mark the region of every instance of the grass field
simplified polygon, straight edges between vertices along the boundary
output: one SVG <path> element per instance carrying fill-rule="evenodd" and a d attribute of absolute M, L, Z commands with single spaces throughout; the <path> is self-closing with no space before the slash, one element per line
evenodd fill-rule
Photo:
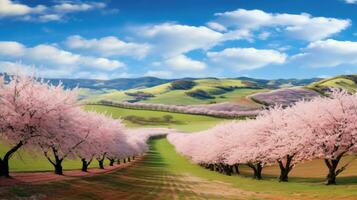
<path fill-rule="evenodd" d="M 106 113 L 110 115 L 114 118 L 123 118 L 131 115 L 136 116 L 148 118 L 151 117 L 157 117 L 161 118 L 165 115 L 172 115 L 174 123 L 164 125 L 160 124 L 155 125 L 151 124 L 151 125 L 144 126 L 137 124 L 135 124 L 129 121 L 123 121 L 130 127 L 161 127 L 174 128 L 181 131 L 190 132 L 198 131 L 207 129 L 212 127 L 218 123 L 224 121 L 224 119 L 199 115 L 193 115 L 187 114 L 175 113 L 156 111 L 140 110 L 130 109 L 98 105 L 89 105 L 85 106 L 85 110 L 92 110 L 103 113 Z"/>
<path fill-rule="evenodd" d="M 309 163 L 304 164 L 295 169 L 298 173 L 293 177 L 289 183 L 279 183 L 274 177 L 268 178 L 263 174 L 266 178 L 260 181 L 254 180 L 248 177 L 227 176 L 201 168 L 197 165 L 190 162 L 182 156 L 176 153 L 172 145 L 169 144 L 166 139 L 158 139 L 152 141 L 150 150 L 144 159 L 133 166 L 126 169 L 92 177 L 88 177 L 39 185 L 27 185 L 13 186 L 0 188 L 0 199 L 16 198 L 43 197 L 51 197 L 51 199 L 164 199 L 267 199 L 356 199 L 357 193 L 357 178 L 353 177 L 337 179 L 340 185 L 334 186 L 326 186 L 320 183 L 324 176 L 324 170 L 314 170 L 323 167 L 323 163 L 317 161 L 313 164 Z M 313 172 L 318 177 L 312 178 L 299 179 L 300 175 L 304 175 L 305 172 L 307 176 Z M 356 169 L 356 164 L 353 164 L 351 169 L 347 169 L 347 174 Z M 263 171 L 272 172 L 275 170 L 265 169 Z"/>

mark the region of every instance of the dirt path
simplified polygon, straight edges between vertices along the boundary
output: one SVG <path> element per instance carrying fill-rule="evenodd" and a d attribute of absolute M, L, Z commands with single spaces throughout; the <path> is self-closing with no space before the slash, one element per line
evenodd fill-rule
<path fill-rule="evenodd" d="M 105 169 L 94 168 L 88 169 L 88 172 L 84 172 L 80 170 L 71 170 L 65 171 L 63 176 L 57 175 L 52 172 L 16 172 L 10 174 L 11 178 L 0 178 L 0 186 L 6 186 L 22 184 L 38 184 L 56 181 L 68 180 L 80 177 L 95 176 L 93 175 L 103 174 L 111 172 L 115 170 L 123 169 L 131 166 L 139 161 L 144 157 L 138 157 L 138 158 L 128 163 L 123 163 L 118 165 L 116 164 L 113 166 L 106 166 Z"/>

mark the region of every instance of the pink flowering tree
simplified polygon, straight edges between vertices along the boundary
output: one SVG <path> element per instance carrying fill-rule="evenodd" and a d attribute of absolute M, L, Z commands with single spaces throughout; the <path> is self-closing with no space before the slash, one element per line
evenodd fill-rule
<path fill-rule="evenodd" d="M 61 175 L 63 174 L 63 170 L 62 165 L 63 160 L 67 158 L 75 158 L 75 151 L 81 144 L 85 142 L 88 137 L 90 133 L 87 128 L 85 122 L 83 122 L 85 113 L 78 107 L 72 107 L 76 104 L 68 104 L 63 106 L 59 111 L 54 119 L 51 119 L 52 125 L 45 130 L 49 134 L 36 142 L 43 152 L 48 161 L 54 166 L 56 174 Z"/>
<path fill-rule="evenodd" d="M 83 112 L 82 121 L 83 127 L 82 125 L 82 130 L 86 133 L 88 133 L 88 137 L 75 149 L 75 155 L 81 159 L 82 165 L 82 171 L 87 172 L 88 168 L 88 167 L 92 162 L 95 157 L 100 150 L 100 146 L 99 142 L 101 142 L 99 133 L 102 122 L 106 119 L 102 114 L 99 114 L 95 112 Z"/>
<path fill-rule="evenodd" d="M 13 155 L 16 152 L 25 145 L 28 146 L 35 145 L 37 141 L 39 141 L 49 136 L 48 128 L 51 127 L 54 119 L 58 118 L 57 116 L 63 105 L 74 95 L 69 92 L 64 95 L 61 95 L 63 90 L 61 85 L 57 86 L 50 86 L 46 83 L 40 82 L 31 77 L 21 76 L 13 76 L 11 81 L 5 84 L 5 83 L 2 77 L 0 83 L 0 129 L 2 140 L 11 147 L 0 160 L 0 176 L 9 176 L 9 160 Z"/>
<path fill-rule="evenodd" d="M 340 167 L 338 165 L 343 156 L 349 154 L 353 154 L 357 152 L 356 144 L 357 140 L 357 96 L 348 94 L 346 91 L 332 90 L 330 97 L 318 97 L 309 102 L 302 102 L 298 103 L 294 106 L 295 114 L 305 126 L 306 131 L 309 136 L 310 143 L 307 144 L 308 151 L 304 152 L 305 156 L 309 158 L 323 158 L 329 172 L 327 176 L 326 184 L 336 184 L 336 177 L 347 168 L 352 161 Z"/>

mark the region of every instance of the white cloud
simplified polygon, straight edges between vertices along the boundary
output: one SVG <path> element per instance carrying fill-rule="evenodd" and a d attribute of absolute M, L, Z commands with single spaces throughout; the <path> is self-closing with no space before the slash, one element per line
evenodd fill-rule
<path fill-rule="evenodd" d="M 225 41 L 230 40 L 250 39 L 251 37 L 249 30 L 239 30 L 229 31 L 225 33 L 221 33 L 204 26 L 193 26 L 170 23 L 162 23 L 162 24 L 143 26 L 135 29 L 138 37 L 151 45 L 152 49 L 152 53 L 158 54 L 162 56 L 167 58 L 179 55 L 195 50 L 207 50 Z"/>
<path fill-rule="evenodd" d="M 35 7 L 30 7 L 24 4 L 14 2 L 10 0 L 0 0 L 0 18 L 2 17 L 6 17 L 21 16 L 33 13 L 39 13 L 43 12 L 46 8 L 45 6 L 39 5 Z"/>
<path fill-rule="evenodd" d="M 17 42 L 9 41 L 0 41 L 0 56 L 6 56 L 15 57 L 22 56 L 24 53 L 26 49 L 27 48 L 23 45 Z"/>
<path fill-rule="evenodd" d="M 271 35 L 271 33 L 269 32 L 263 31 L 265 32 L 260 33 L 258 36 L 259 39 L 264 40 L 268 39 Z"/>
<path fill-rule="evenodd" d="M 343 0 L 348 4 L 356 4 L 357 2 L 357 0 Z"/>
<path fill-rule="evenodd" d="M 179 55 L 174 57 L 173 57 L 166 60 L 160 65 L 162 65 L 166 67 L 168 67 L 174 70 L 181 71 L 200 71 L 205 69 L 206 68 L 206 64 L 200 61 L 197 61 L 190 58 L 184 55 Z"/>
<path fill-rule="evenodd" d="M 149 53 L 150 47 L 148 44 L 143 44 L 127 42 L 122 41 L 117 38 L 113 36 L 104 37 L 99 39 L 86 39 L 78 35 L 74 35 L 67 38 L 65 42 L 66 46 L 72 49 L 87 50 L 92 52 L 98 55 L 105 56 L 130 56 L 141 59 L 145 57 Z"/>
<path fill-rule="evenodd" d="M 46 15 L 42 15 L 38 17 L 39 21 L 43 22 L 56 21 L 60 21 L 62 17 L 61 15 L 55 14 L 44 14 Z"/>
<path fill-rule="evenodd" d="M 225 32 L 223 31 L 227 31 L 226 27 L 225 27 L 222 25 L 218 23 L 214 22 L 209 22 L 208 21 L 207 26 L 214 30 Z"/>
<path fill-rule="evenodd" d="M 2 72 L 6 72 L 10 74 L 18 74 L 31 75 L 35 72 L 34 68 L 35 70 L 34 66 L 27 65 L 20 62 L 16 62 L 2 61 L 0 59 L 0 71 Z"/>
<path fill-rule="evenodd" d="M 92 3 L 76 3 L 67 2 L 53 6 L 53 9 L 57 12 L 64 13 L 75 12 L 88 11 L 88 10 L 104 8 L 106 7 L 106 4 L 102 3 L 90 2 Z"/>
<path fill-rule="evenodd" d="M 21 65 L 33 65 L 43 73 L 49 76 L 55 75 L 57 72 L 59 77 L 65 74 L 68 76 L 72 76 L 73 71 L 80 70 L 88 70 L 86 71 L 96 70 L 110 72 L 114 70 L 125 66 L 125 64 L 117 60 L 113 60 L 105 58 L 99 57 L 84 56 L 60 49 L 54 46 L 45 44 L 41 44 L 33 47 L 26 47 L 20 43 L 11 41 L 7 41 L 3 42 L 0 42 L 0 59 L 4 62 L 8 62 L 7 65 L 10 63 L 15 63 L 22 60 Z"/>
<path fill-rule="evenodd" d="M 26 21 L 46 22 L 53 21 L 58 21 L 62 20 L 64 16 L 65 16 L 69 13 L 80 12 L 88 11 L 98 9 L 102 9 L 106 7 L 106 4 L 101 2 L 90 2 L 86 3 L 78 2 L 67 1 L 47 7 L 43 5 L 38 5 L 34 7 L 31 7 L 25 4 L 22 4 L 15 1 L 9 0 L 0 0 L 0 18 L 8 17 L 12 17 L 16 19 L 20 19 Z"/>
<path fill-rule="evenodd" d="M 165 78 L 171 78 L 173 74 L 171 74 L 173 73 L 169 71 L 153 70 L 154 71 L 150 70 L 148 71 L 143 75 L 146 76 L 156 77 Z"/>
<path fill-rule="evenodd" d="M 270 64 L 283 64 L 286 59 L 286 55 L 277 51 L 273 50 L 266 49 L 244 48 L 227 48 L 222 51 L 218 52 L 208 52 L 207 55 L 211 62 L 220 67 L 229 67 L 238 70 L 249 70 L 263 67 Z"/>
<path fill-rule="evenodd" d="M 340 65 L 357 64 L 357 42 L 349 41 L 339 41 L 331 39 L 327 39 L 329 40 L 318 41 L 310 43 L 306 48 L 301 51 L 303 52 L 296 55 L 291 58 L 291 62 L 304 66 L 315 67 L 335 67 Z"/>
<path fill-rule="evenodd" d="M 165 57 L 170 57 L 178 55 L 197 49 L 207 49 L 211 47 L 220 42 L 223 34 L 220 33 L 203 26 L 196 27 L 196 26 L 181 25 L 177 24 L 165 23 L 151 26 L 147 26 L 141 27 L 137 30 L 138 34 L 151 44 L 152 44 L 153 48 L 153 52 L 163 55 Z"/>
<path fill-rule="evenodd" d="M 215 23 L 216 28 L 218 24 L 228 29 L 244 29 L 257 31 L 263 28 L 276 27 L 282 30 L 283 33 L 292 38 L 310 41 L 314 41 L 326 38 L 343 30 L 351 25 L 351 20 L 321 17 L 314 17 L 306 13 L 298 14 L 276 13 L 268 13 L 261 10 L 252 10 L 238 9 L 238 10 L 221 13 L 217 13 L 214 15 L 218 18 L 210 23 Z M 221 26 L 220 30 L 224 30 Z"/>

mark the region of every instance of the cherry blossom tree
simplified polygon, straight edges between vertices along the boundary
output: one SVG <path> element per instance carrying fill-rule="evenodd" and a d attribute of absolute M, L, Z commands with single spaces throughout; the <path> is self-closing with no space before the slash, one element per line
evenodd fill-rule
<path fill-rule="evenodd" d="M 310 142 L 305 146 L 309 149 L 304 153 L 307 158 L 322 158 L 324 161 L 329 171 L 327 177 L 326 184 L 336 184 L 336 177 L 347 168 L 351 161 L 340 167 L 337 166 L 344 155 L 356 153 L 357 131 L 357 96 L 348 94 L 346 91 L 335 90 L 333 89 L 329 97 L 318 97 L 309 102 L 299 102 L 293 107 L 295 115 L 299 117 L 300 123 L 304 123 Z"/>
<path fill-rule="evenodd" d="M 48 136 L 49 132 L 47 131 L 52 125 L 54 119 L 58 118 L 57 114 L 62 109 L 62 105 L 66 105 L 74 96 L 74 92 L 62 92 L 63 90 L 62 85 L 55 86 L 51 86 L 44 82 L 38 81 L 32 77 L 22 76 L 13 76 L 11 80 L 6 84 L 3 77 L 0 82 L 0 131 L 2 134 L 2 140 L 11 147 L 0 160 L 0 176 L 9 176 L 9 160 L 13 155 L 16 152 L 25 145 L 28 146 L 34 145 L 37 141 Z"/>

